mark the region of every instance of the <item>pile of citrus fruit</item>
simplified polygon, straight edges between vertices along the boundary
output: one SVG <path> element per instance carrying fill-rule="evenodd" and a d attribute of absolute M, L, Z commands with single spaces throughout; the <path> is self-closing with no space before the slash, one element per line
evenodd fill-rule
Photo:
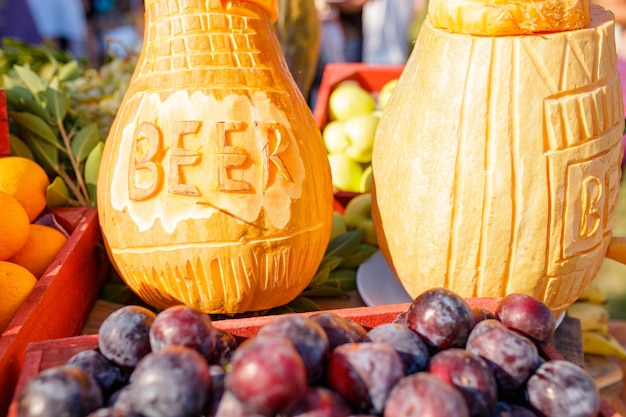
<path fill-rule="evenodd" d="M 46 195 L 49 179 L 43 168 L 35 162 L 27 158 L 12 156 L 0 157 L 0 333 L 5 330 L 19 308 L 24 302 L 66 241 L 68 237 L 53 226 L 36 223 L 46 207 Z"/>

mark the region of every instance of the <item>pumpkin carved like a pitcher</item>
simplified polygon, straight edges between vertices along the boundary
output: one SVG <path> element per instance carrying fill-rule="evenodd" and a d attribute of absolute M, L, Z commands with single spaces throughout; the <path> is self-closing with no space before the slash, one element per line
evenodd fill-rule
<path fill-rule="evenodd" d="M 333 195 L 325 149 L 312 115 L 287 68 L 272 26 L 278 14 L 277 0 L 145 0 L 146 27 L 143 46 L 136 69 L 107 140 L 98 182 L 98 204 L 101 227 L 109 256 L 124 282 L 145 301 L 158 309 L 181 303 L 194 306 L 208 313 L 235 313 L 268 309 L 290 302 L 308 285 L 323 258 L 332 225 Z"/>
<path fill-rule="evenodd" d="M 596 276 L 611 242 L 614 211 L 618 196 L 624 115 L 616 52 L 613 14 L 586 1 L 527 1 L 466 2 L 484 5 L 485 13 L 499 13 L 512 21 L 494 19 L 467 11 L 466 16 L 477 17 L 475 22 L 456 22 L 442 28 L 436 24 L 460 16 L 452 12 L 443 18 L 455 0 L 434 0 L 414 49 L 379 124 L 373 154 L 374 196 L 373 215 L 383 253 L 407 292 L 413 297 L 431 287 L 447 287 L 466 297 L 495 297 L 524 292 L 544 301 L 557 314 L 565 310 Z M 533 29 L 512 20 L 519 16 L 529 16 L 539 23 L 544 18 L 555 19 Z M 475 23 L 486 25 L 486 32 L 460 33 L 455 27 L 475 28 Z M 566 20 L 539 8 L 553 6 L 573 19 Z M 523 14 L 507 13 L 517 7 L 527 7 Z M 550 32 L 551 23 L 560 25 Z M 580 27 L 566 27 L 568 22 Z"/>

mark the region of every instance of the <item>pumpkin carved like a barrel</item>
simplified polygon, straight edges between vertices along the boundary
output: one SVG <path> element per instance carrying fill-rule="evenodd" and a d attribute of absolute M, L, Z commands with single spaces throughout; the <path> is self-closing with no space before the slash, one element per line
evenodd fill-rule
<path fill-rule="evenodd" d="M 330 171 L 319 129 L 283 58 L 272 24 L 278 15 L 276 0 L 145 0 L 145 41 L 136 69 L 107 140 L 99 175 L 98 200 L 100 223 L 109 256 L 124 282 L 146 302 L 159 309 L 178 304 L 192 305 L 206 312 L 229 314 L 270 309 L 290 302 L 310 283 L 324 255 L 332 226 L 333 198 Z"/>
<path fill-rule="evenodd" d="M 434 25 L 428 17 L 391 99 L 379 123 L 373 155 L 374 194 L 373 214 L 381 248 L 399 281 L 413 297 L 431 287 L 447 287 L 466 297 L 504 296 L 509 293 L 527 293 L 547 303 L 556 315 L 564 311 L 596 276 L 609 246 L 621 173 L 624 114 L 616 53 L 613 14 L 600 7 L 579 2 L 588 9 L 589 22 L 580 28 L 550 32 L 493 35 L 460 33 Z"/>

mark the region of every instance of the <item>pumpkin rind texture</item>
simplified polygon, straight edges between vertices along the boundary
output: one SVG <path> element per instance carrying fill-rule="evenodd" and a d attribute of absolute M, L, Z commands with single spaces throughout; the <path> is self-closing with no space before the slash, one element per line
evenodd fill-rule
<path fill-rule="evenodd" d="M 447 32 L 426 21 L 393 95 L 379 122 L 373 155 L 373 217 L 382 252 L 410 296 L 415 297 L 429 288 L 445 286 L 465 297 L 499 297 L 509 293 L 529 294 L 547 303 L 556 315 L 564 311 L 596 276 L 610 243 L 621 172 L 624 114 L 615 45 L 613 14 L 592 4 L 590 25 L 582 29 L 541 35 L 505 36 L 477 36 Z"/>
<path fill-rule="evenodd" d="M 590 21 L 590 0 L 430 0 L 428 6 L 428 18 L 434 27 L 457 33 L 490 36 L 517 35 L 563 31 L 580 29 L 586 27 Z"/>
<path fill-rule="evenodd" d="M 272 14 L 257 5 L 260 1 L 182 0 L 146 0 L 145 43 L 128 90 L 107 139 L 99 175 L 98 200 L 100 222 L 109 257 L 125 283 L 147 303 L 159 309 L 178 304 L 192 305 L 207 313 L 230 314 L 263 310 L 289 303 L 310 283 L 323 257 L 332 227 L 333 194 L 327 157 L 319 130 L 283 59 L 273 28 Z"/>

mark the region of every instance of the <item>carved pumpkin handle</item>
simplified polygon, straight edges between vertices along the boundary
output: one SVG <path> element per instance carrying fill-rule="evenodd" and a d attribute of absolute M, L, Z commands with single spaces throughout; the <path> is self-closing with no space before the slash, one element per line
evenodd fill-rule
<path fill-rule="evenodd" d="M 623 264 L 626 264 L 626 237 L 621 237 L 613 236 L 606 255 L 607 258 L 614 260 Z"/>

